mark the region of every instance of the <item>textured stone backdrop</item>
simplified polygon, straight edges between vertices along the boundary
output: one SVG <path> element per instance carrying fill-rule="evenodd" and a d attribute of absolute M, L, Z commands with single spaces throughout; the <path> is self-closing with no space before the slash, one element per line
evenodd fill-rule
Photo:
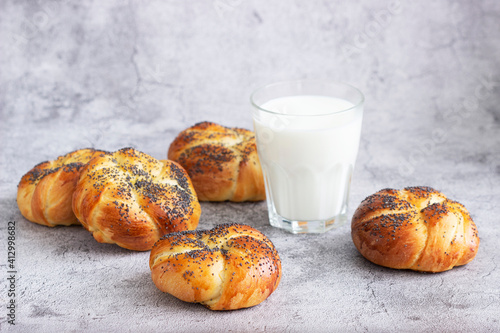
<path fill-rule="evenodd" d="M 9 326 L 2 311 L 0 329 L 26 331 L 35 327 L 48 331 L 58 329 L 72 330 L 195 331 L 213 330 L 252 331 L 318 331 L 344 329 L 351 331 L 385 331 L 397 326 L 399 331 L 475 331 L 498 330 L 500 262 L 497 255 L 500 182 L 500 2 L 495 0 L 473 1 L 269 1 L 257 0 L 159 1 L 27 1 L 1 0 L 0 5 L 0 220 L 2 241 L 6 244 L 6 221 L 17 220 L 18 304 L 18 326 Z M 268 227 L 265 204 L 203 204 L 202 228 L 233 221 L 252 224 L 270 236 L 283 257 L 284 277 L 276 293 L 258 307 L 234 313 L 213 313 L 194 305 L 186 305 L 158 292 L 150 282 L 146 253 L 131 253 L 97 243 L 81 228 L 44 228 L 25 221 L 15 204 L 16 186 L 21 176 L 38 163 L 86 146 L 110 150 L 131 146 L 162 159 L 178 131 L 205 119 L 227 125 L 251 128 L 249 97 L 253 89 L 276 80 L 320 78 L 345 81 L 359 87 L 366 95 L 365 117 L 359 156 L 353 180 L 349 215 L 364 197 L 384 187 L 428 185 L 467 205 L 478 225 L 482 242 L 477 259 L 463 268 L 439 275 L 423 275 L 387 270 L 363 261 L 351 243 L 349 225 L 325 235 L 293 236 Z M 6 255 L 1 250 L 0 264 L 5 265 Z M 0 300 L 8 300 L 3 290 Z"/>

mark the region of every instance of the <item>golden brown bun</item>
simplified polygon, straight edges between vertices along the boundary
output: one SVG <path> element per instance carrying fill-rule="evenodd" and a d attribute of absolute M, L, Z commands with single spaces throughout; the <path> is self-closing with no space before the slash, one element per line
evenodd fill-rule
<path fill-rule="evenodd" d="M 475 257 L 479 244 L 479 240 L 476 226 L 465 207 L 459 203 L 446 198 L 443 194 L 429 187 L 409 187 L 402 190 L 384 189 L 368 197 L 363 201 L 355 212 L 352 221 L 352 239 L 359 252 L 367 259 L 376 264 L 392 268 L 431 272 L 440 272 L 452 269 L 454 266 L 465 265 Z"/>
<path fill-rule="evenodd" d="M 103 154 L 93 159 L 82 168 L 80 177 L 73 198 L 73 209 L 77 217 L 85 228 L 91 232 L 96 240 L 103 243 L 112 243 L 128 249 L 142 251 L 150 249 L 158 239 L 167 233 L 195 229 L 198 223 L 201 212 L 200 206 L 193 187 L 186 172 L 176 162 L 168 161 L 162 162 L 148 155 L 131 148 L 125 148 L 112 153 Z"/>
<path fill-rule="evenodd" d="M 253 132 L 244 129 L 224 127 L 210 122 L 201 122 L 181 132 L 169 147 L 168 158 L 177 162 L 183 166 L 190 176 L 200 201 L 257 201 L 265 199 L 265 190 L 263 176 L 256 149 L 255 136 Z"/>
<path fill-rule="evenodd" d="M 275 247 L 267 237 L 257 230 L 249 226 L 238 224 L 224 224 L 207 231 L 184 232 L 167 235 L 155 244 L 150 255 L 150 266 L 152 273 L 152 280 L 161 291 L 169 293 L 183 301 L 200 303 L 212 310 L 232 310 L 254 306 L 265 300 L 278 287 L 281 277 L 281 262 Z"/>
<path fill-rule="evenodd" d="M 48 226 L 80 224 L 77 219 L 72 210 L 72 198 L 81 169 L 92 157 L 104 152 L 92 149 L 80 149 L 59 157 L 56 160 L 43 162 L 37 165 L 23 176 L 18 186 L 17 199 L 17 203 L 21 213 L 28 220 L 36 223 Z"/>

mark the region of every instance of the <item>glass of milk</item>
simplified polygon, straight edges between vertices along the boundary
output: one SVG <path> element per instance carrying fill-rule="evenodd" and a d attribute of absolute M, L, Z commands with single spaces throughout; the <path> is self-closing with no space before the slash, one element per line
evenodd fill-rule
<path fill-rule="evenodd" d="M 271 225 L 295 233 L 321 233 L 345 224 L 350 185 L 359 145 L 362 124 L 364 96 L 358 89 L 344 83 L 310 80 L 300 80 L 275 83 L 260 88 L 252 94 L 251 99 L 258 154 L 264 175 L 269 216 Z"/>

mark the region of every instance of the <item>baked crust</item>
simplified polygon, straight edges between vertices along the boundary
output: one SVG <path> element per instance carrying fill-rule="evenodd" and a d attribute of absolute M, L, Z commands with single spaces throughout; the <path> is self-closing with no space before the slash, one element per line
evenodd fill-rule
<path fill-rule="evenodd" d="M 453 267 L 467 264 L 475 257 L 480 243 L 476 226 L 465 207 L 461 204 L 448 198 L 441 193 L 429 187 L 408 187 L 402 190 L 384 189 L 366 198 L 362 202 L 353 215 L 351 227 L 353 241 L 356 247 L 365 258 L 376 264 L 387 267 L 399 269 L 408 269 L 429 272 L 440 272 L 452 269 Z"/>
<path fill-rule="evenodd" d="M 91 232 L 96 240 L 103 243 L 115 244 L 128 249 L 142 251 L 149 250 L 159 238 L 168 233 L 196 229 L 199 220 L 201 209 L 191 182 L 185 170 L 175 162 L 167 160 L 160 161 L 148 155 L 131 148 L 125 148 L 112 153 L 103 154 L 93 159 L 82 168 L 80 177 L 73 198 L 73 209 L 77 217 L 85 228 Z"/>
<path fill-rule="evenodd" d="M 200 303 L 212 310 L 232 310 L 254 306 L 265 300 L 278 287 L 281 277 L 281 262 L 278 254 L 272 242 L 264 235 L 254 228 L 240 224 L 224 224 L 207 231 L 191 231 L 171 234 L 167 235 L 156 243 L 151 252 L 150 259 L 150 266 L 152 273 L 152 280 L 161 291 L 169 293 L 183 301 Z"/>
<path fill-rule="evenodd" d="M 211 122 L 201 122 L 181 132 L 169 147 L 168 158 L 177 162 L 183 166 L 190 176 L 200 201 L 257 201 L 265 199 L 265 190 L 262 172 L 257 152 L 254 133 L 245 129 L 225 127 Z"/>
<path fill-rule="evenodd" d="M 72 210 L 72 198 L 80 173 L 82 167 L 95 156 L 105 152 L 88 148 L 74 151 L 59 157 L 57 159 L 40 163 L 34 167 L 22 177 L 18 186 L 17 197 L 17 203 L 21 213 L 27 220 L 43 225 L 51 227 L 62 225 L 66 226 L 76 224 L 80 224 Z"/>

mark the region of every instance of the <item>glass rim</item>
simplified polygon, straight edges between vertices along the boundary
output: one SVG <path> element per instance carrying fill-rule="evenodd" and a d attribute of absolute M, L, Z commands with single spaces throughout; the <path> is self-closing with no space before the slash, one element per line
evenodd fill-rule
<path fill-rule="evenodd" d="M 365 100 L 364 94 L 357 88 L 350 84 L 344 82 L 338 81 L 333 81 L 317 79 L 299 79 L 297 80 L 288 80 L 280 81 L 264 85 L 254 90 L 250 96 L 250 101 L 253 106 L 258 109 L 267 113 L 281 116 L 298 117 L 306 117 L 327 116 L 335 114 L 347 112 L 351 110 L 356 109 L 363 105 Z M 254 98 L 258 92 L 271 87 L 279 85 L 286 84 L 298 83 L 300 82 L 311 82 L 327 84 L 331 84 L 342 85 L 349 88 L 354 90 L 355 92 L 359 94 L 360 98 L 359 102 L 348 108 L 327 113 L 317 114 L 312 115 L 308 114 L 287 114 L 269 110 L 261 107 L 255 103 Z M 319 96 L 334 97 L 320 94 L 315 96 Z M 297 95 L 289 95 L 292 96 L 299 96 Z M 287 95 L 282 97 L 288 97 Z"/>

